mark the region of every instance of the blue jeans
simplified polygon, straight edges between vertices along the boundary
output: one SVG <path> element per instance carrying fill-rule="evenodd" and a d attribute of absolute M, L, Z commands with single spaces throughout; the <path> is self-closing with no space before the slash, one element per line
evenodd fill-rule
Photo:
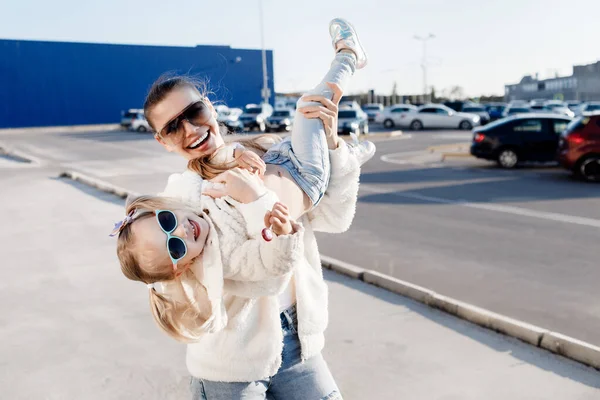
<path fill-rule="evenodd" d="M 284 344 L 282 354 L 282 365 L 276 374 L 268 379 L 251 382 L 217 382 L 204 380 L 192 377 L 191 384 L 192 400 L 235 400 L 239 399 L 250 400 L 343 400 L 341 395 L 325 361 L 321 355 L 316 356 L 302 363 L 301 359 L 300 344 L 297 331 L 296 307 L 292 306 L 280 314 L 281 323 L 284 337 Z"/>
<path fill-rule="evenodd" d="M 321 119 L 308 119 L 301 113 L 296 113 L 291 135 L 280 143 L 270 148 L 263 157 L 264 163 L 280 165 L 287 170 L 300 188 L 307 194 L 313 206 L 317 205 L 323 196 L 328 186 L 330 173 L 330 165 L 328 147 Z M 333 91 L 327 86 L 326 82 L 337 83 L 343 90 L 354 72 L 356 60 L 352 54 L 344 53 L 338 53 L 334 59 L 328 72 L 319 85 L 307 93 L 320 95 L 332 99 Z M 321 106 L 321 103 L 305 102 L 301 98 L 297 104 L 297 108 L 313 105 Z"/>

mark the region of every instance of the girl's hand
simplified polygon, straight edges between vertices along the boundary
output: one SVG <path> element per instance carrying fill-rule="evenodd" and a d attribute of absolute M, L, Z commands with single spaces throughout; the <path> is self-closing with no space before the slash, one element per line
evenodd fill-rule
<path fill-rule="evenodd" d="M 261 197 L 266 191 L 265 185 L 260 177 L 256 174 L 252 174 L 247 170 L 239 168 L 235 168 L 224 172 L 209 181 L 210 183 L 203 191 L 204 194 L 214 198 L 229 196 L 235 200 L 242 203 L 251 203 Z"/>
<path fill-rule="evenodd" d="M 266 164 L 257 154 L 252 151 L 244 149 L 236 150 L 235 157 L 238 166 L 249 171 L 253 173 L 257 171 L 260 175 L 264 175 L 266 168 Z"/>
<path fill-rule="evenodd" d="M 266 227 L 271 229 L 276 235 L 286 235 L 294 232 L 294 228 L 290 219 L 288 207 L 281 203 L 278 202 L 274 204 L 273 209 L 265 214 L 264 221 Z"/>
<path fill-rule="evenodd" d="M 317 118 L 322 120 L 328 144 L 330 149 L 334 149 L 338 147 L 338 105 L 343 93 L 339 85 L 327 82 L 327 85 L 333 90 L 333 96 L 331 100 L 323 96 L 315 95 L 302 96 L 302 100 L 307 101 L 318 102 L 322 104 L 322 106 L 308 106 L 299 108 L 297 111 L 302 112 L 305 117 L 310 119 Z"/>

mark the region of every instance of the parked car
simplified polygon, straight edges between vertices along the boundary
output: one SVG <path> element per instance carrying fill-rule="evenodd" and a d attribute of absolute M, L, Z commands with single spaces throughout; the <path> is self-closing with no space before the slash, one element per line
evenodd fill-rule
<path fill-rule="evenodd" d="M 136 119 L 144 114 L 143 109 L 129 109 L 126 111 L 122 111 L 121 113 L 122 115 L 120 124 L 122 128 L 129 129 L 131 125 L 133 119 Z"/>
<path fill-rule="evenodd" d="M 494 121 L 498 119 L 503 118 L 503 113 L 507 105 L 503 103 L 490 103 L 485 106 L 486 110 L 488 113 L 490 117 L 490 121 Z"/>
<path fill-rule="evenodd" d="M 348 134 L 352 133 L 356 135 L 365 134 L 369 134 L 369 128 L 368 119 L 365 114 L 361 110 L 347 109 L 343 109 L 338 111 L 338 134 Z"/>
<path fill-rule="evenodd" d="M 290 132 L 293 125 L 294 111 L 287 109 L 276 109 L 271 116 L 267 118 L 266 123 L 268 133 L 269 132 Z"/>
<path fill-rule="evenodd" d="M 417 109 L 416 112 L 405 113 L 400 115 L 399 125 L 407 127 L 413 130 L 418 130 L 434 128 L 457 129 L 470 130 L 474 127 L 480 125 L 480 117 L 474 114 L 464 113 L 455 111 L 446 106 L 439 104 L 428 104 Z"/>
<path fill-rule="evenodd" d="M 517 115 L 496 121 L 485 126 L 475 129 L 470 153 L 477 158 L 495 161 L 503 168 L 514 168 L 521 162 L 531 161 L 546 162 L 555 160 L 560 135 L 572 119 L 562 115 L 545 113 L 530 113 Z"/>
<path fill-rule="evenodd" d="M 385 128 L 391 129 L 400 124 L 400 118 L 401 114 L 411 112 L 416 112 L 417 108 L 416 106 L 408 104 L 400 104 L 392 106 L 386 108 L 375 118 L 375 122 L 383 124 Z"/>
<path fill-rule="evenodd" d="M 367 114 L 369 122 L 374 122 L 378 115 L 382 113 L 384 109 L 383 105 L 379 103 L 368 103 L 370 104 L 365 104 L 362 108 L 363 111 Z"/>
<path fill-rule="evenodd" d="M 339 104 L 339 109 L 351 109 L 363 111 L 362 110 L 360 106 L 357 101 L 353 100 L 342 100 Z"/>
<path fill-rule="evenodd" d="M 567 104 L 561 101 L 554 100 L 550 100 L 545 103 L 544 106 L 552 112 L 565 115 L 571 118 L 575 116 L 574 112 L 568 108 Z"/>
<path fill-rule="evenodd" d="M 567 101 L 567 106 L 570 110 L 575 112 L 581 105 L 581 102 L 579 101 Z"/>
<path fill-rule="evenodd" d="M 462 109 L 463 114 L 464 113 L 468 113 L 477 115 L 480 117 L 480 121 L 481 125 L 484 125 L 490 122 L 491 117 L 483 105 L 478 105 L 472 104 L 474 105 L 464 105 Z"/>
<path fill-rule="evenodd" d="M 234 132 L 239 132 L 243 130 L 243 124 L 238 120 L 244 110 L 237 108 L 230 108 L 221 105 L 216 107 L 217 113 L 217 121 L 223 124 L 227 127 L 229 131 Z"/>
<path fill-rule="evenodd" d="M 600 182 L 600 112 L 594 112 L 579 117 L 575 119 L 570 123 L 562 134 L 559 143 L 557 157 L 560 164 L 565 168 L 571 171 L 577 176 L 589 181 L 593 181 Z"/>
<path fill-rule="evenodd" d="M 129 128 L 129 130 L 131 130 L 139 132 L 150 132 L 153 130 L 150 126 L 143 113 L 141 113 L 134 117 L 132 117 L 131 124 Z"/>
<path fill-rule="evenodd" d="M 503 117 L 507 117 L 513 115 L 524 113 L 530 113 L 531 111 L 530 107 L 529 106 L 517 105 L 510 105 L 504 110 L 503 115 Z"/>
<path fill-rule="evenodd" d="M 600 111 L 600 102 L 587 102 L 583 104 L 582 104 L 577 111 L 577 115 L 580 116 L 587 112 L 589 112 Z"/>
<path fill-rule="evenodd" d="M 266 121 L 269 116 L 273 113 L 273 109 L 271 105 L 262 103 L 264 104 L 248 104 L 245 108 L 243 112 L 240 116 L 238 120 L 243 124 L 243 130 L 245 131 L 258 130 L 262 132 L 266 132 Z"/>

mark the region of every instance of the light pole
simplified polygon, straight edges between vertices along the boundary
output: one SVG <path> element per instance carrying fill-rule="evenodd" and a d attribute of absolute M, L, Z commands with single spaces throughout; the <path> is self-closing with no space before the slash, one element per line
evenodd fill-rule
<path fill-rule="evenodd" d="M 264 41 L 264 32 L 263 11 L 262 0 L 257 0 L 259 1 L 260 23 L 261 37 L 262 59 L 263 82 L 263 86 L 261 91 L 261 95 L 263 99 L 263 103 L 268 103 L 270 96 L 270 91 L 268 85 L 267 61 L 266 56 L 266 51 Z"/>
<path fill-rule="evenodd" d="M 427 41 L 431 39 L 435 38 L 435 35 L 430 33 L 428 36 L 424 37 L 419 36 L 414 34 L 414 39 L 421 41 L 423 45 L 422 61 L 421 65 L 423 73 L 423 91 L 425 99 L 425 103 L 429 101 L 429 97 L 427 81 Z"/>

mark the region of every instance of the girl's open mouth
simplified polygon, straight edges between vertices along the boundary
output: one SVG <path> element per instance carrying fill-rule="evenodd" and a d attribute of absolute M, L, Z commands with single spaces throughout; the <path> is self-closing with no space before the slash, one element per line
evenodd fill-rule
<path fill-rule="evenodd" d="M 200 228 L 199 224 L 195 221 L 191 220 L 187 220 L 189 221 L 191 226 L 192 226 L 193 232 L 194 240 L 197 240 L 200 234 Z"/>

